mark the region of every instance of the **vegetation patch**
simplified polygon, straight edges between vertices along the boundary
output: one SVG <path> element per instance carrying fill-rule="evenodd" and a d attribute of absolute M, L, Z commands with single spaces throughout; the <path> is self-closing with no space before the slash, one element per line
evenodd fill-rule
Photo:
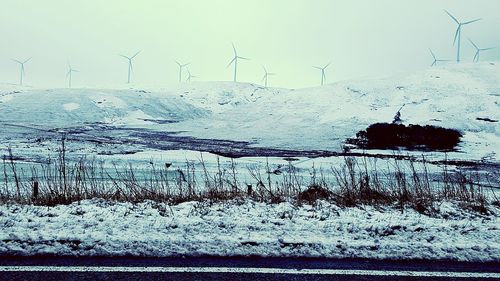
<path fill-rule="evenodd" d="M 428 125 L 423 126 L 419 125 L 411 125 L 407 126 L 402 124 L 388 123 L 376 123 L 369 126 L 366 130 L 360 131 L 356 134 L 356 138 L 348 139 L 347 143 L 352 144 L 365 149 L 392 149 L 405 148 L 411 150 L 436 151 L 449 151 L 455 149 L 459 142 L 462 135 L 458 130 L 444 128 L 436 126 Z"/>
<path fill-rule="evenodd" d="M 297 199 L 300 201 L 304 201 L 311 204 L 317 201 L 318 200 L 327 200 L 331 198 L 333 194 L 333 193 L 324 187 L 323 187 L 319 185 L 312 185 L 307 188 L 307 189 L 303 191 L 298 194 Z"/>
<path fill-rule="evenodd" d="M 0 165 L 0 205 L 14 203 L 47 206 L 63 205 L 88 199 L 99 198 L 112 201 L 137 202 L 151 201 L 159 203 L 177 204 L 188 201 L 199 201 L 197 211 L 202 215 L 208 211 L 206 205 L 217 201 L 225 202 L 250 199 L 259 202 L 277 203 L 288 202 L 315 204 L 319 201 L 333 202 L 340 207 L 347 207 L 367 205 L 378 206 L 392 206 L 402 210 L 409 207 L 423 214 L 432 215 L 436 213 L 436 208 L 441 202 L 450 201 L 461 203 L 462 208 L 489 215 L 489 205 L 498 206 L 498 200 L 495 195 L 492 200 L 483 192 L 483 181 L 476 170 L 465 173 L 460 170 L 449 171 L 446 161 L 443 165 L 441 173 L 429 174 L 425 157 L 420 160 L 413 159 L 403 160 L 395 159 L 378 168 L 376 159 L 353 157 L 344 157 L 344 161 L 325 170 L 312 167 L 309 177 L 301 174 L 291 161 L 286 165 L 273 165 L 266 161 L 265 165 L 247 166 L 247 177 L 239 177 L 245 173 L 233 159 L 230 163 L 222 164 L 218 159 L 215 170 L 208 169 L 201 154 L 198 165 L 193 161 L 186 160 L 186 165 L 175 168 L 169 163 L 158 164 L 153 162 L 146 168 L 138 168 L 130 164 L 122 167 L 114 166 L 113 170 L 105 170 L 106 164 L 85 157 L 76 162 L 67 162 L 66 145 L 62 142 L 59 158 L 54 161 L 31 165 L 28 169 L 19 168 L 10 148 L 8 155 L 4 155 Z M 85 216 L 86 211 L 77 207 L 71 214 L 75 216 Z M 161 216 L 167 215 L 168 209 L 157 209 Z M 294 215 L 284 211 L 283 217 L 288 218 Z M 31 175 L 26 175 L 27 171 L 31 171 Z"/>

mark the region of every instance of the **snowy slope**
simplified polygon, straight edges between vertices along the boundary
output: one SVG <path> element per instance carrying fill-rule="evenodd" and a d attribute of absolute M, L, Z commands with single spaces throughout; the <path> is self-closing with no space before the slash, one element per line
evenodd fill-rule
<path fill-rule="evenodd" d="M 500 148 L 500 124 L 476 120 L 477 117 L 500 120 L 500 66 L 496 64 L 484 63 L 479 64 L 439 67 L 408 76 L 391 78 L 382 80 L 348 81 L 315 88 L 302 89 L 293 91 L 272 91 L 255 103 L 246 103 L 232 107 L 210 119 L 202 120 L 203 124 L 189 133 L 198 136 L 228 139 L 259 139 L 259 145 L 291 148 L 296 149 L 316 149 L 339 150 L 344 140 L 375 122 L 390 122 L 400 107 L 405 105 L 401 112 L 405 124 L 429 124 L 458 129 L 465 133 L 464 149 L 468 152 L 480 150 L 486 154 L 494 152 Z M 222 92 L 214 92 L 215 96 Z"/>
<path fill-rule="evenodd" d="M 225 82 L 202 82 L 183 84 L 176 88 L 144 90 L 64 89 L 41 90 L 6 86 L 0 87 L 0 126 L 18 125 L 52 128 L 69 127 L 92 123 L 102 123 L 118 126 L 136 127 L 169 132 L 180 132 L 186 137 L 250 141 L 255 146 L 302 150 L 325 150 L 340 151 L 345 139 L 354 136 L 356 132 L 375 122 L 390 122 L 400 107 L 404 105 L 401 113 L 404 124 L 429 124 L 458 129 L 466 134 L 460 149 L 464 153 L 456 153 L 451 157 L 474 159 L 496 159 L 500 146 L 500 123 L 483 121 L 476 118 L 500 119 L 500 63 L 486 63 L 451 65 L 430 68 L 415 74 L 378 80 L 346 81 L 319 87 L 293 90 L 268 88 L 252 84 Z M 9 139 L 4 129 L 1 138 Z"/>
<path fill-rule="evenodd" d="M 138 90 L 105 90 L 83 89 L 47 89 L 43 90 L 27 89 L 17 89 L 19 90 L 3 91 L 0 95 L 0 119 L 5 123 L 10 123 L 30 125 L 69 127 L 81 124 L 96 123 L 100 122 L 114 124 L 145 124 L 144 119 L 157 119 L 177 121 L 204 116 L 208 113 L 174 97 L 166 97 L 159 94 Z"/>

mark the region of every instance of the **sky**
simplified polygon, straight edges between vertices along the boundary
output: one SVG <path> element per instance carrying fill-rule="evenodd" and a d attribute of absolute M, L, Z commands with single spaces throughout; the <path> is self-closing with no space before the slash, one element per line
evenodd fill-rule
<path fill-rule="evenodd" d="M 157 0 L 142 1 L 124 0 L 2 0 L 0 12 L 0 83 L 19 83 L 19 65 L 11 59 L 23 60 L 33 57 L 25 66 L 24 84 L 36 87 L 67 87 L 68 62 L 79 72 L 73 74 L 73 87 L 107 87 L 126 84 L 128 63 L 120 54 L 130 56 L 140 50 L 140 54 L 133 60 L 132 82 L 138 85 L 170 85 L 178 83 L 178 67 L 174 62 L 190 63 L 189 69 L 198 81 L 230 81 L 233 77 L 233 67 L 227 67 L 233 56 L 232 41 L 240 56 L 251 58 L 238 64 L 238 82 L 262 83 L 263 66 L 277 75 L 269 76 L 269 87 L 300 88 L 320 85 L 321 72 L 313 67 L 332 63 L 326 70 L 326 84 L 344 80 L 383 77 L 422 70 L 431 65 L 430 47 L 440 59 L 454 59 L 456 55 L 453 39 L 457 25 L 444 11 L 444 8 L 460 20 L 466 21 L 478 18 L 482 20 L 463 27 L 462 40 L 462 61 L 471 62 L 475 51 L 466 38 L 472 39 L 480 48 L 500 46 L 500 4 L 498 0 L 247 0 Z M 480 54 L 482 60 L 499 60 L 500 48 Z"/>

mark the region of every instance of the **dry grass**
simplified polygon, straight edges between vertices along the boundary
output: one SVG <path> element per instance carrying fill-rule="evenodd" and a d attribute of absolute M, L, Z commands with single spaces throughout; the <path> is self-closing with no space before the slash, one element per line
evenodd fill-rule
<path fill-rule="evenodd" d="M 65 145 L 63 140 L 58 158 L 45 164 L 32 165 L 28 171 L 32 181 L 21 181 L 20 178 L 26 178 L 26 171 L 18 169 L 15 157 L 10 149 L 8 155 L 3 156 L 3 186 L 0 190 L 0 202 L 13 202 L 51 206 L 59 204 L 66 204 L 86 199 L 99 198 L 122 201 L 139 202 L 146 200 L 175 203 L 196 200 L 225 200 L 239 198 L 250 198 L 254 200 L 274 203 L 292 200 L 296 202 L 313 204 L 319 199 L 332 201 L 340 206 L 373 205 L 391 205 L 402 209 L 409 207 L 423 213 L 432 213 L 438 203 L 445 200 L 460 201 L 464 207 L 487 214 L 489 204 L 498 204 L 498 200 L 488 201 L 481 186 L 478 173 L 449 172 L 445 165 L 438 181 L 431 180 L 427 162 L 424 158 L 417 162 L 413 160 L 393 160 L 385 169 L 379 169 L 376 159 L 368 162 L 367 158 L 345 157 L 341 165 L 325 170 L 313 166 L 309 178 L 302 176 L 291 161 L 285 166 L 272 168 L 267 161 L 264 168 L 248 167 L 241 169 L 233 159 L 229 165 L 222 165 L 218 159 L 215 171 L 209 172 L 202 154 L 197 164 L 188 160 L 183 168 L 172 169 L 169 164 L 158 165 L 152 162 L 147 169 L 137 169 L 130 164 L 126 167 L 108 166 L 93 159 L 83 158 L 74 163 L 68 163 Z M 248 182 L 241 182 L 238 174 L 248 172 L 252 179 Z"/>

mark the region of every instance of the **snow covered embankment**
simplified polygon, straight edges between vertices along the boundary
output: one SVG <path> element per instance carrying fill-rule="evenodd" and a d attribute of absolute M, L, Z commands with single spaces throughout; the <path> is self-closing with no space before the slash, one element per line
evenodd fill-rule
<path fill-rule="evenodd" d="M 349 208 L 343 209 L 331 204 L 322 202 L 316 207 L 305 205 L 298 207 L 289 203 L 273 204 L 257 203 L 252 201 L 216 203 L 189 202 L 171 206 L 159 203 L 148 202 L 137 204 L 112 202 L 100 200 L 86 200 L 78 204 L 62 205 L 51 208 L 25 205 L 0 205 L 0 254 L 33 255 L 41 254 L 110 256 L 116 255 L 165 256 L 192 255 L 207 255 L 230 256 L 236 255 L 293 256 L 344 258 L 349 257 L 384 259 L 441 259 L 471 261 L 500 261 L 499 208 L 492 207 L 493 215 L 483 216 L 468 212 L 451 203 L 442 204 L 436 217 L 431 218 L 411 210 L 377 209 L 370 207 Z"/>

